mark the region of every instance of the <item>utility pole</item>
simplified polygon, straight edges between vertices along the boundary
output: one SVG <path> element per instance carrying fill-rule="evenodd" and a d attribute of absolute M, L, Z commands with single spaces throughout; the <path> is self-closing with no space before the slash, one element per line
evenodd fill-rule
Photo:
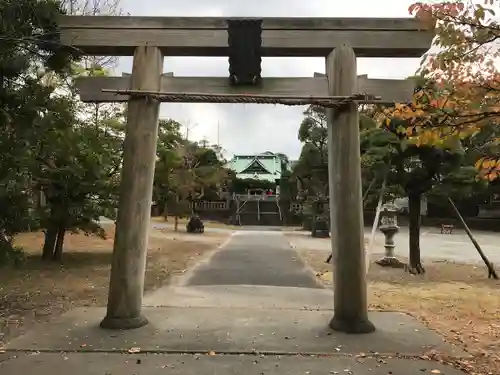
<path fill-rule="evenodd" d="M 186 128 L 185 139 L 188 140 L 189 134 L 190 119 L 189 121 L 188 119 L 185 126 Z"/>
<path fill-rule="evenodd" d="M 186 140 L 189 140 L 189 134 L 190 130 L 197 126 L 199 124 L 195 123 L 191 126 L 191 121 L 188 120 L 187 122 L 186 129 Z"/>
<path fill-rule="evenodd" d="M 220 122 L 218 119 L 217 128 L 217 146 L 220 147 Z"/>

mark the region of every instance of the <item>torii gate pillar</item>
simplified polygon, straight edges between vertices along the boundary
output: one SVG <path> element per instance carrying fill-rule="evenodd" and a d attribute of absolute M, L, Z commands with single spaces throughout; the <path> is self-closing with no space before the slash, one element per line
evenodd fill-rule
<path fill-rule="evenodd" d="M 101 327 L 113 329 L 127 329 L 138 328 L 148 323 L 147 319 L 141 314 L 149 230 L 154 171 L 155 165 L 159 110 L 160 102 L 155 98 L 129 96 L 128 109 L 122 173 L 120 187 L 120 196 L 112 263 L 107 310 L 107 314 L 101 323 Z M 134 90 L 159 91 L 163 66 L 163 55 L 158 47 L 141 46 L 136 48 L 134 55 L 131 86 Z"/>
<path fill-rule="evenodd" d="M 359 116 L 356 103 L 353 102 L 338 109 L 328 109 L 328 155 L 331 238 L 333 256 L 334 294 L 334 315 L 330 323 L 332 329 L 348 333 L 366 333 L 373 332 L 375 328 L 368 318 L 363 222 L 361 172 L 361 162 L 359 142 Z M 328 82 L 329 94 L 333 96 L 351 95 L 357 91 L 357 72 L 356 55 L 350 46 L 341 44 L 326 58 L 326 71 Z"/>

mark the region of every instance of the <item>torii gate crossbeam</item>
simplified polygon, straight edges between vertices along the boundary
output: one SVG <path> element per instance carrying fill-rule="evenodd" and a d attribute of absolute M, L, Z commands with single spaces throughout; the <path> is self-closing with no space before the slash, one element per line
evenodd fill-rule
<path fill-rule="evenodd" d="M 262 56 L 287 57 L 326 57 L 331 51 L 333 46 L 344 43 L 352 46 L 358 57 L 419 57 L 428 50 L 433 37 L 432 33 L 425 29 L 417 19 L 409 18 L 262 18 Z M 228 56 L 227 18 L 177 17 L 87 16 L 63 16 L 59 24 L 61 31 L 61 39 L 64 44 L 74 46 L 89 55 L 133 56 L 136 46 L 145 45 L 159 47 L 164 56 Z"/>

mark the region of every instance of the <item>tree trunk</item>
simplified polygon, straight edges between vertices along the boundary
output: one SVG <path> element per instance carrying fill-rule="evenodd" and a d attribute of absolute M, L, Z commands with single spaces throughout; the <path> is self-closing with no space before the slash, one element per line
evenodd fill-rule
<path fill-rule="evenodd" d="M 14 250 L 14 246 L 13 248 L 12 242 L 2 229 L 1 231 L 0 229 L 0 249 L 4 249 L 8 252 L 13 252 Z"/>
<path fill-rule="evenodd" d="M 426 272 L 421 262 L 420 243 L 420 225 L 421 201 L 422 195 L 419 193 L 410 193 L 408 197 L 409 217 L 409 272 L 415 274 L 422 274 Z"/>
<path fill-rule="evenodd" d="M 66 226 L 64 225 L 60 225 L 57 232 L 57 239 L 55 243 L 55 249 L 52 260 L 56 261 L 61 261 L 62 258 L 64 241 L 66 230 Z"/>
<path fill-rule="evenodd" d="M 176 195 L 176 201 L 175 214 L 174 227 L 174 231 L 176 232 L 178 231 L 178 227 L 179 211 L 179 204 L 180 200 L 178 195 Z"/>
<path fill-rule="evenodd" d="M 57 225 L 51 224 L 50 223 L 48 227 L 46 230 L 45 235 L 45 239 L 42 254 L 42 260 L 43 260 L 47 261 L 52 259 L 54 255 L 54 252 L 57 238 L 58 234 L 58 229 Z"/>

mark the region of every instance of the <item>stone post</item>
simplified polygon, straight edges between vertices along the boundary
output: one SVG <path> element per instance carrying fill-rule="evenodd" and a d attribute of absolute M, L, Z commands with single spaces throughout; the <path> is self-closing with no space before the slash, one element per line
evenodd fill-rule
<path fill-rule="evenodd" d="M 128 329 L 137 328 L 147 324 L 147 319 L 141 314 L 151 208 L 154 171 L 155 167 L 159 109 L 160 102 L 150 97 L 131 97 L 128 103 L 128 109 L 122 173 L 121 177 L 120 196 L 110 280 L 107 314 L 101 323 L 101 327 L 113 329 Z M 158 47 L 141 46 L 135 49 L 130 89 L 137 90 L 160 91 L 161 77 L 163 69 L 163 56 Z"/>
<path fill-rule="evenodd" d="M 375 328 L 368 318 L 363 221 L 362 206 L 361 167 L 359 136 L 359 117 L 356 104 L 352 103 L 340 109 L 329 109 L 327 116 L 328 120 L 329 180 L 331 230 L 334 276 L 334 315 L 330 323 L 332 329 L 348 333 L 366 333 L 373 332 Z M 330 96 L 349 96 L 357 93 L 357 67 L 355 53 L 349 45 L 341 44 L 326 58 L 326 71 Z"/>
<path fill-rule="evenodd" d="M 381 224 L 379 228 L 385 237 L 385 241 L 384 245 L 385 249 L 385 258 L 394 258 L 394 250 L 395 246 L 394 241 L 394 236 L 399 230 L 397 223 L 397 210 L 394 205 L 386 204 L 383 208 L 381 214 Z"/>
<path fill-rule="evenodd" d="M 385 204 L 381 212 L 380 225 L 379 230 L 384 234 L 385 238 L 384 244 L 385 250 L 384 257 L 376 261 L 378 265 L 386 267 L 403 268 L 404 264 L 395 257 L 394 250 L 395 246 L 394 239 L 395 234 L 399 231 L 398 222 L 398 212 L 397 207 L 393 204 Z"/>

